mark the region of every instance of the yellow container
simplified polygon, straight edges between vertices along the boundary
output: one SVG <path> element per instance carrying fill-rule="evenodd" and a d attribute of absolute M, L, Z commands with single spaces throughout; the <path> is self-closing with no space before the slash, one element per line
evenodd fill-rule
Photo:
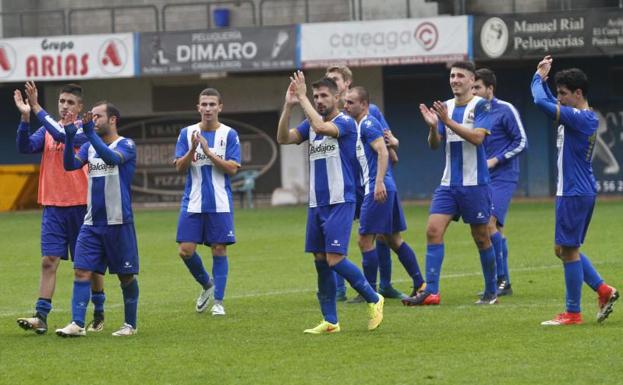
<path fill-rule="evenodd" d="M 0 211 L 7 211 L 34 208 L 38 207 L 37 200 L 39 165 L 35 164 L 19 164 L 17 165 L 0 165 Z"/>

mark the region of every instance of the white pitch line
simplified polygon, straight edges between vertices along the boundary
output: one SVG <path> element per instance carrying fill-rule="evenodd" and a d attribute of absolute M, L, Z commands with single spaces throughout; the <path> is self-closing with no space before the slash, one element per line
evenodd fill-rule
<path fill-rule="evenodd" d="M 295 289 L 290 289 L 274 291 L 262 292 L 234 295 L 228 296 L 227 299 L 239 299 L 263 297 L 268 297 L 306 293 L 313 293 L 317 290 L 314 288 L 299 288 Z M 31 307 L 27 309 L 17 310 L 12 309 L 8 310 L 0 311 L 0 317 L 11 317 L 28 315 L 32 311 Z M 514 268 L 511 272 L 526 272 L 542 270 L 559 269 L 561 265 L 547 265 L 545 266 L 526 267 L 520 268 Z M 470 272 L 468 273 L 462 273 L 446 274 L 441 276 L 442 279 L 453 279 L 470 277 L 482 275 L 482 272 Z M 105 309 L 113 309 L 122 307 L 124 304 L 118 303 L 116 304 L 109 304 L 105 305 Z M 62 312 L 69 311 L 69 309 L 59 308 L 54 308 L 53 311 L 58 312 Z M 410 279 L 397 279 L 392 281 L 400 283 L 410 281 Z M 142 306 L 148 306 L 153 304 L 147 304 L 141 303 Z"/>

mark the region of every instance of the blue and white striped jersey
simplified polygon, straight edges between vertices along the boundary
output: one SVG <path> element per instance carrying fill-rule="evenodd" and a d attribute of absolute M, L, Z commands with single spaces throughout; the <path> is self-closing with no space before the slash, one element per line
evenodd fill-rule
<path fill-rule="evenodd" d="M 309 207 L 315 207 L 348 202 L 356 203 L 356 186 L 359 182 L 358 176 L 359 172 L 356 154 L 357 130 L 355 121 L 350 117 L 340 112 L 332 121 L 338 129 L 340 135 L 336 138 L 328 136 L 318 135 L 311 129 L 308 120 L 303 121 L 296 129 L 301 137 L 302 141 L 309 141 L 310 178 Z"/>
<path fill-rule="evenodd" d="M 205 154 L 202 148 L 198 145 L 188 171 L 183 197 L 181 203 L 181 210 L 190 213 L 222 213 L 233 212 L 233 206 L 230 176 L 219 168 L 214 166 L 212 162 Z M 192 135 L 198 131 L 207 141 L 211 152 L 222 159 L 227 160 L 233 160 L 240 165 L 240 146 L 238 134 L 234 129 L 221 123 L 219 128 L 214 131 L 202 131 L 198 124 L 186 127 L 181 130 L 176 146 L 175 158 L 182 158 L 192 146 Z"/>
<path fill-rule="evenodd" d="M 486 157 L 483 143 L 477 146 L 470 143 L 452 131 L 439 120 L 438 131 L 445 139 L 446 166 L 441 182 L 441 186 L 471 186 L 488 184 L 490 179 L 486 161 Z M 456 122 L 469 129 L 484 129 L 490 132 L 489 112 L 491 104 L 486 100 L 475 95 L 466 105 L 456 105 L 454 98 L 446 101 L 449 116 Z"/>
<path fill-rule="evenodd" d="M 514 182 L 518 181 L 520 169 L 518 155 L 527 148 L 528 143 L 526 134 L 520 117 L 518 112 L 512 104 L 494 97 L 491 101 L 491 109 L 489 113 L 491 125 L 491 134 L 486 137 L 484 144 L 487 159 L 497 158 L 498 162 L 496 166 L 489 170 L 491 179 Z"/>
<path fill-rule="evenodd" d="M 85 143 L 78 152 L 77 157 L 88 162 L 87 212 L 83 224 L 99 226 L 124 224 L 133 222 L 131 194 L 131 185 L 135 170 L 136 162 L 136 147 L 131 139 L 119 137 L 107 147 L 122 155 L 122 161 L 119 165 L 107 164 L 100 157 L 90 143 Z"/>
<path fill-rule="evenodd" d="M 374 192 L 374 188 L 376 180 L 378 153 L 372 148 L 371 143 L 379 138 L 383 138 L 383 129 L 380 122 L 374 117 L 370 115 L 366 115 L 357 125 L 358 134 L 357 149 L 357 156 L 361 171 L 361 182 L 364 187 L 364 196 Z M 393 177 L 390 163 L 388 159 L 388 166 L 384 181 L 386 191 L 397 191 Z M 383 144 L 385 145 L 384 139 Z"/>

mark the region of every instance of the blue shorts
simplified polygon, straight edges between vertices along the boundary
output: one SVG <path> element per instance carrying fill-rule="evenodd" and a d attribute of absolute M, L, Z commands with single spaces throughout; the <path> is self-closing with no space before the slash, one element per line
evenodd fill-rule
<path fill-rule="evenodd" d="M 511 200 L 517 185 L 517 182 L 502 181 L 496 180 L 492 180 L 490 185 L 492 193 L 492 199 L 493 209 L 492 214 L 496 219 L 499 226 L 504 226 L 505 220 Z"/>
<path fill-rule="evenodd" d="M 208 245 L 217 244 L 229 245 L 236 243 L 234 228 L 233 213 L 190 213 L 181 211 L 179 216 L 176 240 L 179 243 L 185 242 Z"/>
<path fill-rule="evenodd" d="M 555 241 L 557 245 L 569 247 L 579 247 L 584 241 L 591 220 L 596 198 L 595 196 L 574 196 L 562 197 L 558 196 L 556 199 L 556 213 L 555 236 Z"/>
<path fill-rule="evenodd" d="M 429 212 L 429 214 L 444 214 L 453 216 L 454 221 L 462 217 L 464 223 L 473 224 L 479 224 L 488 223 L 491 215 L 491 190 L 489 185 L 480 185 L 478 186 L 460 186 L 456 187 L 440 186 L 434 192 Z"/>
<path fill-rule="evenodd" d="M 315 253 L 334 253 L 343 255 L 347 255 L 350 236 L 356 203 L 341 203 L 327 206 L 321 206 L 308 209 L 305 249 L 306 252 Z"/>
<path fill-rule="evenodd" d="M 64 260 L 68 260 L 68 247 L 73 260 L 75 253 L 76 241 L 86 213 L 86 205 L 62 207 L 60 206 L 44 206 L 41 225 L 41 252 L 42 256 L 54 256 L 59 257 Z"/>
<path fill-rule="evenodd" d="M 125 223 L 127 224 L 100 226 L 83 225 L 79 234 L 76 247 L 76 254 L 74 262 L 74 269 L 80 269 L 94 272 L 104 274 L 108 268 L 109 273 L 126 275 L 139 273 L 139 260 L 135 230 L 133 223 Z"/>
<path fill-rule="evenodd" d="M 401 232 L 406 230 L 406 223 L 399 199 L 396 191 L 387 191 L 387 200 L 383 203 L 375 202 L 373 193 L 366 195 L 361 208 L 361 212 L 359 234 L 391 234 Z"/>

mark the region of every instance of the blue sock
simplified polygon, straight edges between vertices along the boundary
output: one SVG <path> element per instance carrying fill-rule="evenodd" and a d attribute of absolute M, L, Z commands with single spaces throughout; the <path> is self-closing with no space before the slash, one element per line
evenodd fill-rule
<path fill-rule="evenodd" d="M 45 321 L 47 321 L 47 317 L 52 308 L 52 306 L 51 299 L 43 298 L 39 297 L 35 305 L 36 316 Z"/>
<path fill-rule="evenodd" d="M 492 246 L 484 250 L 479 250 L 480 258 L 485 284 L 485 293 L 495 295 L 497 292 L 497 280 L 496 263 L 496 258 L 493 246 Z"/>
<path fill-rule="evenodd" d="M 333 274 L 335 275 L 336 285 L 336 292 L 341 293 L 346 293 L 345 281 L 343 277 L 342 277 L 338 274 Z"/>
<path fill-rule="evenodd" d="M 444 257 L 444 243 L 439 244 L 427 244 L 426 261 L 426 282 L 427 284 L 426 291 L 435 294 L 439 293 L 439 283 L 440 273 Z"/>
<path fill-rule="evenodd" d="M 99 292 L 95 291 L 91 291 L 91 300 L 94 306 L 94 312 L 97 313 L 103 313 L 104 311 L 104 305 L 106 297 L 105 292 L 103 291 Z"/>
<path fill-rule="evenodd" d="M 315 264 L 318 275 L 318 290 L 317 295 L 324 320 L 333 324 L 338 323 L 336 301 L 336 287 L 334 275 L 335 274 L 326 261 L 315 261 Z"/>
<path fill-rule="evenodd" d="M 507 239 L 503 237 L 502 248 L 503 258 L 503 262 L 504 276 L 506 281 L 510 286 L 510 279 L 508 263 L 508 256 Z"/>
<path fill-rule="evenodd" d="M 566 308 L 567 312 L 578 313 L 581 311 L 580 305 L 581 301 L 581 294 L 584 276 L 582 263 L 581 259 L 576 261 L 563 263 L 564 268 L 566 292 Z"/>
<path fill-rule="evenodd" d="M 124 302 L 125 323 L 130 325 L 136 329 L 137 327 L 137 311 L 139 292 L 139 288 L 138 283 L 136 277 L 128 284 L 126 285 L 121 285 Z"/>
<path fill-rule="evenodd" d="M 503 240 L 501 232 L 497 232 L 490 237 L 492 245 L 494 249 L 495 260 L 497 273 L 497 276 L 499 280 L 505 279 L 505 275 L 503 259 Z"/>
<path fill-rule="evenodd" d="M 392 266 L 391 254 L 391 250 L 388 245 L 384 242 L 377 240 L 376 243 L 376 248 L 378 257 L 379 271 L 380 285 L 379 283 L 380 288 L 387 288 L 391 286 Z"/>
<path fill-rule="evenodd" d="M 353 288 L 369 303 L 374 303 L 378 302 L 379 298 L 377 294 L 369 284 L 361 271 L 351 262 L 345 257 L 333 267 L 333 270 L 346 279 Z"/>
<path fill-rule="evenodd" d="M 90 289 L 91 283 L 90 281 L 74 281 L 73 289 L 72 302 L 72 319 L 75 323 L 81 327 L 84 327 L 85 323 L 85 319 L 87 307 L 90 299 L 91 287 Z"/>
<path fill-rule="evenodd" d="M 223 301 L 227 281 L 228 273 L 228 260 L 227 256 L 213 256 L 213 265 L 212 272 L 214 279 L 215 290 L 214 293 L 214 299 L 219 301 Z"/>
<path fill-rule="evenodd" d="M 598 288 L 604 281 L 594 267 L 588 257 L 581 253 L 580 252 L 580 257 L 582 264 L 583 273 L 584 281 L 596 292 Z"/>
<path fill-rule="evenodd" d="M 362 252 L 362 266 L 364 275 L 366 279 L 372 288 L 376 291 L 377 277 L 377 273 L 379 265 L 379 261 L 376 249 L 375 248 L 369 251 Z"/>
<path fill-rule="evenodd" d="M 203 264 L 201 257 L 195 252 L 191 257 L 187 259 L 182 259 L 190 272 L 198 283 L 205 289 L 210 288 L 210 277 Z"/>
<path fill-rule="evenodd" d="M 422 277 L 415 253 L 409 245 L 405 242 L 403 242 L 397 251 L 398 257 L 400 261 L 409 275 L 413 279 L 413 284 L 414 290 L 418 288 L 422 285 L 424 281 Z"/>

